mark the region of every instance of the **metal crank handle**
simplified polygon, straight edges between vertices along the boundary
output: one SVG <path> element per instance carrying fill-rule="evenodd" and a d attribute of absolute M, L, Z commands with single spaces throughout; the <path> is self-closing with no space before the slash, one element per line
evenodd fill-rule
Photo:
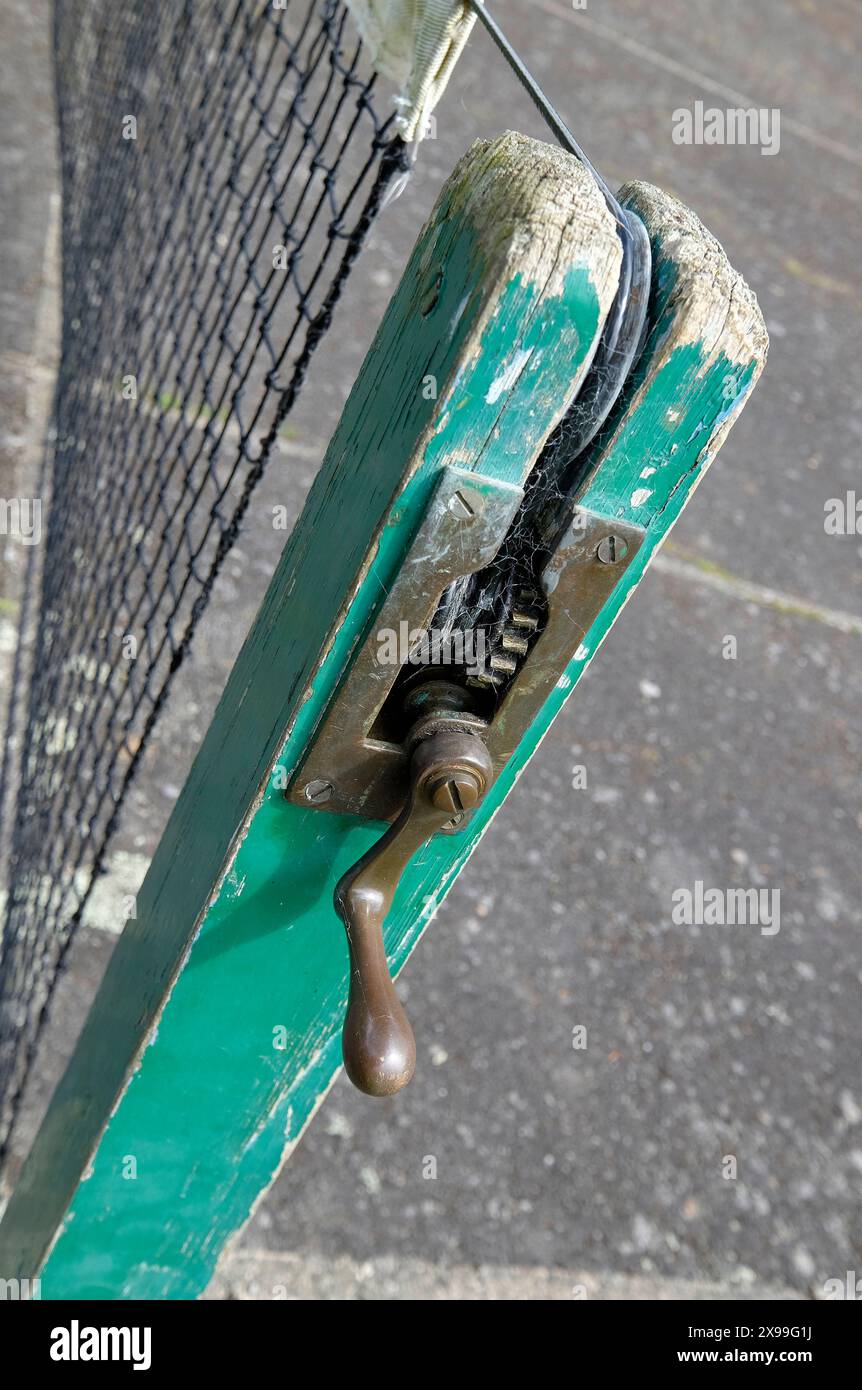
<path fill-rule="evenodd" d="M 476 734 L 441 730 L 418 742 L 411 757 L 409 790 L 404 808 L 386 833 L 339 881 L 334 894 L 335 908 L 345 925 L 350 953 L 350 978 L 348 1007 L 343 1033 L 343 1057 L 347 1073 L 356 1088 L 372 1096 L 392 1095 L 408 1083 L 415 1068 L 416 1054 L 414 1035 L 395 990 L 387 964 L 382 931 L 400 876 L 413 855 L 433 834 L 480 803 L 492 779 L 492 761 L 484 744 Z"/>

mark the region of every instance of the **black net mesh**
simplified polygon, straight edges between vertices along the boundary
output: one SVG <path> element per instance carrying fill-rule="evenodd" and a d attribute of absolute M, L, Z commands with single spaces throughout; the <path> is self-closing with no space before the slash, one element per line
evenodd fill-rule
<path fill-rule="evenodd" d="M 45 482 L 50 501 L 41 583 L 29 586 L 32 633 L 29 683 L 19 662 L 12 698 L 5 779 L 20 778 L 8 831 L 10 885 L 0 957 L 0 1153 L 7 1138 L 55 980 L 105 853 L 127 788 L 237 529 L 390 179 L 406 165 L 404 148 L 374 102 L 373 79 L 344 6 L 336 0 L 241 0 L 224 5 L 178 0 L 171 4 L 118 5 L 108 0 L 56 0 L 55 51 L 63 201 L 63 311 L 61 356 Z"/>

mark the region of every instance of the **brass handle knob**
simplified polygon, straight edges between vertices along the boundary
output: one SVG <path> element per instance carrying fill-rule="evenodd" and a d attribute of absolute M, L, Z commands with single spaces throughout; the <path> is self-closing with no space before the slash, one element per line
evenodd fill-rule
<path fill-rule="evenodd" d="M 442 730 L 418 742 L 411 757 L 409 791 L 404 809 L 382 838 L 340 879 L 334 894 L 335 907 L 346 928 L 350 957 L 350 979 L 348 1008 L 343 1033 L 343 1054 L 346 1071 L 355 1086 L 371 1096 L 394 1094 L 409 1082 L 415 1066 L 416 1055 L 414 1035 L 397 995 L 388 968 L 382 934 L 383 923 L 390 908 L 400 876 L 412 856 L 436 831 L 481 801 L 492 778 L 492 761 L 480 737 L 469 733 Z"/>

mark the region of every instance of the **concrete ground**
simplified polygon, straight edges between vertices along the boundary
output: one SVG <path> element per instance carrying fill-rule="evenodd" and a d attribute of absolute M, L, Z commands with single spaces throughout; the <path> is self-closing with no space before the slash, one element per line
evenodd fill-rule
<path fill-rule="evenodd" d="M 859 485 L 860 282 L 858 256 L 862 116 L 856 101 L 856 0 L 593 0 L 584 11 L 557 0 L 494 0 L 493 12 L 610 183 L 637 177 L 660 183 L 695 208 L 757 290 L 773 343 L 761 386 L 668 546 L 423 941 L 403 980 L 420 1048 L 416 1079 L 399 1100 L 372 1105 L 341 1080 L 211 1288 L 213 1297 L 481 1298 L 822 1296 L 823 1282 L 862 1267 L 860 708 L 862 704 L 862 535 L 827 535 L 823 507 Z M 298 509 L 374 327 L 439 186 L 471 139 L 512 127 L 542 137 L 542 123 L 483 33 L 476 31 L 437 116 L 437 138 L 424 144 L 410 188 L 379 223 L 294 419 L 296 434 L 271 465 L 136 786 L 114 856 L 114 874 L 73 954 L 20 1135 L 23 1145 L 63 1063 L 110 950 L 111 892 L 134 892 L 276 560 L 271 505 Z M 1 246 L 4 259 L 0 369 L 4 489 L 34 468 L 51 346 L 51 257 L 44 254 L 56 189 L 46 0 L 10 0 L 0 20 L 6 52 Z M 673 925 L 671 893 L 701 878 L 707 885 L 780 889 L 781 931 Z M 673 111 L 695 103 L 780 110 L 781 150 L 673 144 Z M 6 578 L 6 654 L 17 578 Z M 572 1049 L 575 1026 L 587 1026 L 587 1050 Z M 437 1158 L 437 1181 L 422 1178 L 427 1155 Z M 726 636 L 736 637 L 736 659 L 722 659 Z M 587 787 L 573 790 L 575 767 L 586 767 Z"/>

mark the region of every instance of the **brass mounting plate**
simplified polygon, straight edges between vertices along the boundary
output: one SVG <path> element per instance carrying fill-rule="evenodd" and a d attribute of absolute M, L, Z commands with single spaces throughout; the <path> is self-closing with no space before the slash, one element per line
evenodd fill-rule
<path fill-rule="evenodd" d="M 644 542 L 645 529 L 576 506 L 569 529 L 559 541 L 542 574 L 541 582 L 548 604 L 547 622 L 502 700 L 483 738 L 493 759 L 495 777 L 501 771 L 582 644 L 585 637 Z"/>
<path fill-rule="evenodd" d="M 453 580 L 483 568 L 496 555 L 521 500 L 521 489 L 447 466 L 396 581 L 377 614 L 361 648 L 326 713 L 307 756 L 285 792 L 289 800 L 331 812 L 391 821 L 401 810 L 405 796 L 409 749 L 368 735 L 401 669 L 377 664 L 378 636 L 383 630 L 424 629 L 433 619 L 441 594 Z M 645 530 L 582 508 L 575 508 L 570 526 L 557 545 L 540 578 L 548 606 L 547 620 L 488 725 L 478 725 L 498 776 L 559 679 L 643 543 Z"/>

